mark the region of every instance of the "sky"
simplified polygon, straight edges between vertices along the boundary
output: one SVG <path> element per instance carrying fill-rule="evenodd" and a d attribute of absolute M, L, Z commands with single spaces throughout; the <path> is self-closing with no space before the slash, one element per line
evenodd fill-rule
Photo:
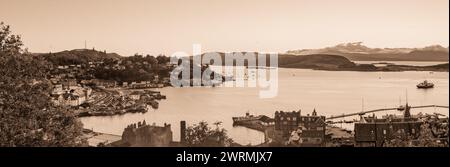
<path fill-rule="evenodd" d="M 370 47 L 421 47 L 438 44 L 448 48 L 449 42 L 449 0 L 280 0 L 0 0 L 0 20 L 12 26 L 13 33 L 21 35 L 26 46 L 32 52 L 55 52 L 65 50 L 84 48 L 86 40 L 87 47 L 128 56 L 136 53 L 157 55 L 162 54 L 170 55 L 176 52 L 192 53 L 192 44 L 201 44 L 203 52 L 214 51 L 242 51 L 283 52 L 296 49 L 319 48 L 350 42 L 361 42 Z"/>

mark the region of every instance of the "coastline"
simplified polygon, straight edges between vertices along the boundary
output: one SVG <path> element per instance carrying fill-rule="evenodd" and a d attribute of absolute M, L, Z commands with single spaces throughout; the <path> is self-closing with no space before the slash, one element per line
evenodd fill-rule
<path fill-rule="evenodd" d="M 332 71 L 345 71 L 366 72 L 394 72 L 415 71 L 419 71 L 440 72 L 449 72 L 449 63 L 443 63 L 445 64 L 441 64 L 429 66 L 422 66 L 400 65 L 388 65 L 383 67 L 367 66 L 372 64 L 362 64 L 358 66 L 352 67 L 299 67 L 295 67 L 283 66 L 279 68 L 300 69 L 309 69 L 313 70 Z"/>

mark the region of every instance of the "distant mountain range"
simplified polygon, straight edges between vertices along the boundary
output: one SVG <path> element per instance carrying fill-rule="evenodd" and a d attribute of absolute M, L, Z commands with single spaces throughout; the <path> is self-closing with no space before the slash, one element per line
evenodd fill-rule
<path fill-rule="evenodd" d="M 320 49 L 312 49 L 292 50 L 287 52 L 288 54 L 301 55 L 321 54 L 340 55 L 345 57 L 352 61 L 449 61 L 449 48 L 446 48 L 439 45 L 434 45 L 422 48 L 370 48 L 362 44 L 362 42 L 357 42 L 351 43 L 340 44 L 332 47 L 328 47 Z"/>

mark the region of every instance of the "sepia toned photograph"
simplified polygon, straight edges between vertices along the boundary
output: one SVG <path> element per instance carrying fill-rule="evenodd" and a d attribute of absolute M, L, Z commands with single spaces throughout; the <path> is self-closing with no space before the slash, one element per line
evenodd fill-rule
<path fill-rule="evenodd" d="M 0 0 L 0 147 L 179 147 L 184 148 L 201 147 L 270 147 L 352 147 L 356 150 L 360 147 L 449 147 L 449 0 L 213 0 Z M 182 162 L 190 161 L 209 162 L 233 155 L 192 155 L 187 152 L 181 152 L 170 158 Z M 270 161 L 273 152 L 254 152 L 255 162 Z"/>

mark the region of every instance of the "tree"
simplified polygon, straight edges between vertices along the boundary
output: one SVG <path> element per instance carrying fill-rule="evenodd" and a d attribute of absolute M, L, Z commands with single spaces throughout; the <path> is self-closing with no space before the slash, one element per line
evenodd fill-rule
<path fill-rule="evenodd" d="M 202 121 L 197 125 L 191 126 L 186 129 L 186 142 L 188 146 L 192 146 L 221 147 L 232 146 L 230 145 L 234 142 L 227 135 L 226 129 L 220 128 L 221 122 L 217 122 L 213 124 L 217 127 L 214 129 L 209 128 L 207 122 Z"/>
<path fill-rule="evenodd" d="M 157 65 L 158 64 L 158 60 L 153 56 L 147 54 L 145 58 L 145 62 L 146 60 L 149 64 L 153 65 Z"/>
<path fill-rule="evenodd" d="M 10 27 L 9 25 L 6 25 L 2 22 L 0 22 L 0 52 L 1 52 L 9 54 L 14 54 L 22 52 L 23 50 L 22 48 L 23 44 L 19 35 L 15 35 L 11 34 Z"/>
<path fill-rule="evenodd" d="M 41 57 L 32 56 L 26 53 L 22 48 L 23 45 L 19 36 L 11 34 L 10 28 L 2 23 L 0 26 L 0 86 L 0 146 L 31 146 L 35 147 L 42 146 L 76 146 L 83 142 L 80 137 L 82 133 L 82 125 L 76 118 L 73 111 L 57 107 L 51 102 L 50 95 L 52 85 L 46 78 L 50 64 Z"/>
<path fill-rule="evenodd" d="M 170 62 L 170 57 L 165 57 L 167 56 L 161 54 L 156 57 L 158 58 L 156 58 L 159 64 L 165 64 L 169 62 Z"/>
<path fill-rule="evenodd" d="M 422 118 L 422 124 L 420 128 L 419 134 L 416 136 L 409 134 L 402 130 L 400 130 L 392 134 L 393 138 L 385 141 L 384 147 L 414 147 L 412 146 L 421 147 L 448 147 L 448 123 L 443 122 L 434 116 L 426 116 Z M 415 141 L 414 143 L 413 145 L 413 141 Z"/>

